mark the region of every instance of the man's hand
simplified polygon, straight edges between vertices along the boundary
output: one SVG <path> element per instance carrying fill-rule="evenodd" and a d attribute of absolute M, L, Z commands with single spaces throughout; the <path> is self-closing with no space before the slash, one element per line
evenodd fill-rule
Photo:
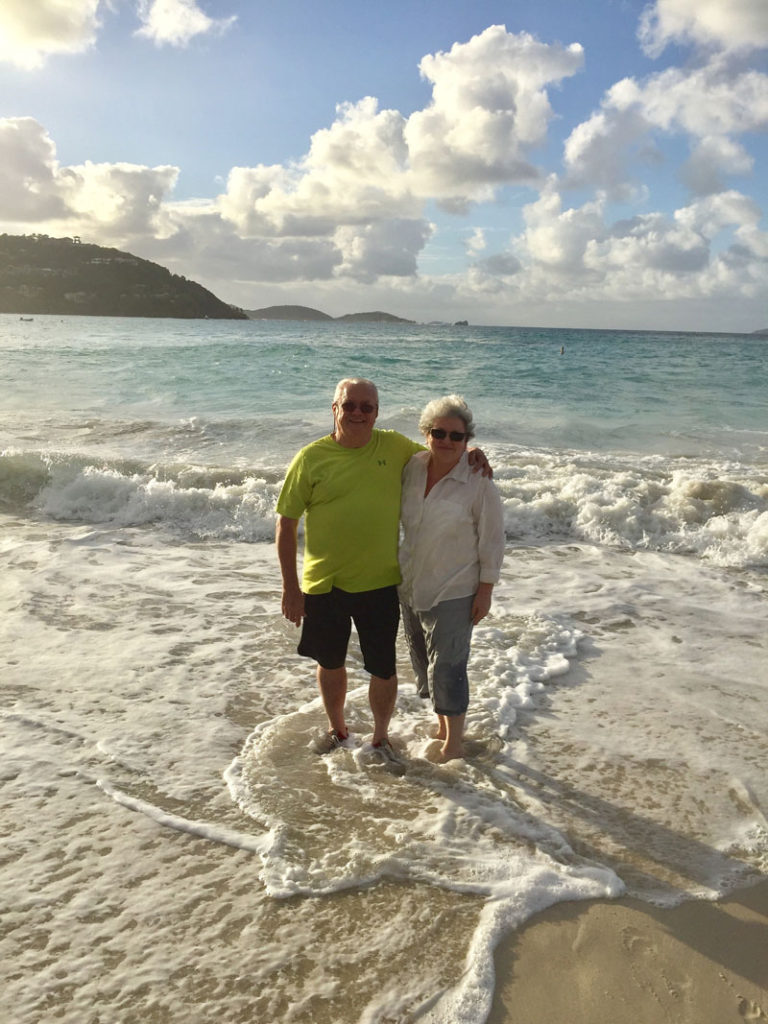
<path fill-rule="evenodd" d="M 283 582 L 281 609 L 285 618 L 299 626 L 305 614 L 304 595 L 300 588 L 297 571 L 297 542 L 298 520 L 278 515 L 276 529 L 276 544 Z"/>
<path fill-rule="evenodd" d="M 489 462 L 482 449 L 476 447 L 467 449 L 468 455 L 468 462 L 473 472 L 482 471 L 483 476 L 493 478 L 493 470 Z"/>
<path fill-rule="evenodd" d="M 288 590 L 284 589 L 282 595 L 281 609 L 284 617 L 295 624 L 296 626 L 300 626 L 305 613 L 304 593 L 297 589 Z"/>

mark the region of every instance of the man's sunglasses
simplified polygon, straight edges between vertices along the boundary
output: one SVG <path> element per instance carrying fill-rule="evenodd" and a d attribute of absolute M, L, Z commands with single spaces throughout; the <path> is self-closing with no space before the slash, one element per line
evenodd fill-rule
<path fill-rule="evenodd" d="M 338 404 L 345 413 L 350 413 L 355 411 L 359 408 L 362 413 L 366 415 L 369 415 L 376 411 L 377 407 L 369 402 L 356 403 L 356 402 L 347 400 Z"/>
<path fill-rule="evenodd" d="M 468 432 L 451 431 L 449 432 L 441 428 L 432 428 L 428 431 L 432 437 L 437 440 L 443 440 L 448 436 L 452 442 L 457 442 L 464 441 L 468 436 Z"/>

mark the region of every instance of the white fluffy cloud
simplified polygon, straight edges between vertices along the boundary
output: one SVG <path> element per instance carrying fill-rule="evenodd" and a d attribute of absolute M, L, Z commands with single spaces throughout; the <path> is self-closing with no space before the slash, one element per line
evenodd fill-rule
<path fill-rule="evenodd" d="M 142 26 L 136 34 L 149 38 L 158 45 L 186 46 L 196 35 L 224 31 L 234 23 L 235 17 L 215 19 L 208 16 L 199 6 L 196 0 L 138 0 L 138 11 Z"/>
<path fill-rule="evenodd" d="M 621 80 L 606 93 L 600 110 L 574 129 L 565 143 L 564 158 L 569 180 L 576 184 L 590 184 L 616 192 L 627 186 L 630 160 L 639 156 L 647 158 L 655 153 L 654 133 L 680 134 L 688 138 L 692 151 L 691 159 L 682 172 L 683 179 L 697 192 L 706 192 L 725 187 L 722 175 L 750 173 L 752 161 L 734 137 L 768 128 L 768 75 L 759 72 L 734 69 L 726 58 L 718 54 L 702 66 L 692 69 L 670 68 L 641 82 L 631 78 Z"/>
<path fill-rule="evenodd" d="M 691 42 L 703 46 L 725 50 L 746 50 L 768 46 L 768 4 L 762 0 L 673 0 L 656 0 L 642 15 L 638 33 L 643 48 L 650 56 L 658 56 L 670 42 Z"/>
<path fill-rule="evenodd" d="M 718 55 L 702 66 L 692 69 L 671 68 L 640 83 L 632 79 L 623 79 L 607 92 L 605 104 L 619 112 L 638 109 L 650 124 L 666 131 L 682 130 L 696 136 L 735 134 L 764 129 L 768 124 L 768 75 L 755 70 L 745 71 L 735 69 L 727 59 Z"/>
<path fill-rule="evenodd" d="M 578 209 L 563 209 L 562 197 L 557 190 L 557 184 L 553 177 L 538 200 L 526 206 L 523 211 L 526 228 L 522 236 L 517 239 L 517 247 L 525 256 L 526 262 L 530 268 L 546 269 L 547 277 L 573 281 L 586 275 L 587 269 L 585 254 L 590 244 L 605 237 L 607 230 L 603 220 L 603 202 L 599 200 L 588 203 Z"/>
<path fill-rule="evenodd" d="M 584 57 L 578 44 L 565 48 L 539 43 L 526 33 L 515 35 L 496 25 L 445 53 L 425 57 L 419 68 L 433 86 L 431 104 L 407 118 L 395 110 L 380 110 L 374 97 L 339 106 L 334 124 L 315 133 L 305 159 L 290 167 L 235 168 L 231 173 L 220 209 L 243 232 L 273 234 L 328 234 L 339 224 L 374 224 L 390 218 L 411 223 L 426 199 L 435 198 L 460 211 L 468 202 L 492 198 L 497 186 L 537 180 L 540 174 L 527 159 L 529 151 L 544 140 L 552 112 L 544 87 L 578 71 Z"/>
<path fill-rule="evenodd" d="M 0 6 L 0 59 L 26 69 L 34 69 L 41 66 L 49 54 L 69 54 L 81 52 L 89 48 L 95 41 L 99 27 L 98 9 L 102 0 L 4 0 Z"/>
<path fill-rule="evenodd" d="M 467 252 L 475 256 L 487 248 L 487 242 L 485 230 L 481 228 L 475 228 L 474 233 L 465 241 Z"/>
<path fill-rule="evenodd" d="M 571 208 L 565 207 L 554 177 L 549 180 L 540 198 L 524 207 L 525 230 L 511 241 L 508 250 L 474 262 L 461 280 L 453 281 L 458 293 L 467 301 L 473 296 L 525 310 L 550 310 L 548 321 L 555 324 L 554 310 L 565 308 L 572 310 L 585 301 L 613 311 L 614 321 L 621 307 L 639 316 L 660 304 L 682 303 L 681 309 L 695 302 L 714 310 L 724 298 L 745 304 L 764 296 L 768 265 L 768 233 L 760 229 L 761 211 L 754 201 L 735 191 L 698 199 L 667 216 L 657 212 L 611 221 L 605 197 Z M 708 326 L 717 330 L 713 319 Z"/>
<path fill-rule="evenodd" d="M 18 230 L 39 230 L 43 225 L 49 230 L 83 234 L 105 242 L 124 242 L 147 233 L 163 233 L 166 228 L 167 214 L 164 207 L 176 183 L 178 170 L 172 167 L 147 167 L 125 163 L 111 164 L 96 164 L 89 162 L 79 166 L 61 167 L 57 159 L 55 145 L 41 125 L 32 118 L 0 119 L 0 214 L 6 223 L 16 224 Z"/>
<path fill-rule="evenodd" d="M 40 68 L 48 57 L 57 54 L 73 54 L 82 52 L 95 45 L 102 22 L 102 15 L 109 13 L 111 0 L 3 0 L 0 4 L 0 60 L 31 70 Z M 234 17 L 213 19 L 199 7 L 197 0 L 134 0 L 141 26 L 136 32 L 159 45 L 185 46 L 197 35 L 225 30 L 235 21 Z"/>
<path fill-rule="evenodd" d="M 108 235 L 127 240 L 147 234 L 161 235 L 171 230 L 164 204 L 172 192 L 178 177 L 178 169 L 170 166 L 148 167 L 126 163 L 96 164 L 89 161 L 82 165 L 70 166 L 61 176 L 61 191 L 75 220 L 88 226 L 90 232 L 103 236 Z"/>
<path fill-rule="evenodd" d="M 329 309 L 332 287 L 356 297 L 364 284 L 366 301 L 386 308 L 411 302 L 414 317 L 428 300 L 462 318 L 478 310 L 486 321 L 510 322 L 509 306 L 539 310 L 544 322 L 556 323 L 550 312 L 566 303 L 591 302 L 598 308 L 642 308 L 660 300 L 758 302 L 768 278 L 768 240 L 757 204 L 734 188 L 730 178 L 755 172 L 745 137 L 768 127 L 768 77 L 725 53 L 709 53 L 686 68 L 670 68 L 641 81 L 627 77 L 607 91 L 599 110 L 573 130 L 564 148 L 564 174 L 545 174 L 532 163 L 554 117 L 546 89 L 579 71 L 583 57 L 580 46 L 550 46 L 497 25 L 449 51 L 425 57 L 420 66 L 433 91 L 428 105 L 407 117 L 368 98 L 338 106 L 333 123 L 312 135 L 305 156 L 289 164 L 233 167 L 221 195 L 193 201 L 173 201 L 179 168 L 85 162 L 62 167 L 53 141 L 41 124 L 29 116 L 0 120 L 0 230 L 73 235 L 136 252 L 201 281 L 228 300 L 251 306 L 256 287 L 270 287 L 270 301 L 292 301 L 289 289 L 300 281 L 303 300 Z M 491 225 L 462 230 L 466 271 L 431 278 L 423 270 L 443 252 L 440 228 L 428 218 L 429 202 L 458 211 L 495 198 L 510 184 L 519 204 L 523 185 L 537 188 L 536 198 L 515 209 L 523 221 L 496 251 L 505 206 Z M 678 170 L 694 197 L 671 214 L 654 211 L 636 177 L 638 162 L 660 161 L 664 139 L 674 135 L 688 144 L 688 159 Z M 147 36 L 178 45 L 215 26 L 195 4 L 167 0 L 142 6 Z M 72 45 L 88 46 L 98 28 L 98 4 L 47 0 L 36 7 L 50 30 L 54 8 L 81 13 L 80 21 L 70 23 Z M 586 187 L 590 199 L 569 207 L 566 186 Z M 635 206 L 620 220 L 611 204 L 616 197 Z M 30 27 L 28 37 L 43 55 L 45 34 Z M 2 11 L 23 9 L 13 0 Z"/>
<path fill-rule="evenodd" d="M 142 255 L 204 283 L 222 297 L 236 298 L 236 289 L 252 295 L 255 286 L 289 284 L 298 281 L 326 282 L 331 280 L 343 257 L 333 239 L 313 238 L 244 238 L 238 235 L 230 224 L 208 204 L 174 204 L 169 211 L 169 218 L 174 230 L 167 237 L 147 236 L 142 243 Z"/>
<path fill-rule="evenodd" d="M 497 186 L 535 179 L 540 175 L 528 162 L 526 152 L 544 140 L 552 113 L 544 87 L 576 72 L 583 62 L 581 47 L 546 46 L 526 34 L 515 35 L 497 25 L 446 52 L 423 58 L 420 71 L 434 86 L 430 105 L 406 118 L 395 110 L 380 110 L 374 97 L 340 105 L 333 125 L 314 134 L 306 157 L 291 166 L 239 167 L 230 172 L 225 193 L 218 199 L 218 210 L 241 234 L 251 237 L 333 238 L 342 259 L 336 274 L 370 282 L 380 276 L 415 276 L 418 255 L 433 232 L 423 213 L 425 202 L 432 197 L 461 209 L 466 203 L 492 197 Z"/>
<path fill-rule="evenodd" d="M 54 142 L 33 118 L 0 119 L 0 214 L 6 221 L 35 224 L 67 215 L 67 206 L 61 193 L 59 173 Z"/>
<path fill-rule="evenodd" d="M 610 222 L 604 200 L 591 201 L 578 208 L 564 209 L 553 180 L 540 199 L 524 208 L 526 230 L 512 242 L 514 250 L 523 256 L 524 273 L 517 275 L 516 286 L 533 301 L 583 297 L 611 300 L 697 298 L 715 298 L 721 295 L 752 297 L 764 291 L 768 262 L 768 235 L 759 228 L 761 211 L 755 202 L 735 191 L 695 200 L 669 217 L 657 212 Z"/>
<path fill-rule="evenodd" d="M 344 259 L 337 274 L 365 282 L 372 282 L 381 277 L 415 277 L 417 272 L 417 257 L 431 234 L 431 226 L 423 220 L 391 220 L 355 227 L 347 226 L 337 230 L 335 240 Z"/>
<path fill-rule="evenodd" d="M 340 105 L 336 122 L 313 136 L 308 154 L 301 162 L 289 167 L 278 166 L 233 169 L 230 173 L 226 192 L 220 199 L 220 210 L 242 232 L 251 235 L 331 235 L 338 226 L 378 223 L 388 219 L 411 219 L 420 213 L 421 204 L 408 188 L 402 115 L 394 111 L 379 111 L 375 99 L 365 98 L 358 103 Z"/>
<path fill-rule="evenodd" d="M 512 34 L 502 26 L 492 26 L 462 45 L 456 42 L 449 52 L 426 56 L 420 63 L 421 75 L 433 85 L 432 101 L 426 109 L 412 114 L 404 128 L 414 187 L 420 193 L 438 197 L 468 199 L 489 198 L 494 186 L 512 182 L 533 182 L 540 176 L 529 160 L 530 149 L 543 142 L 552 113 L 545 87 L 576 73 L 583 64 L 583 49 L 577 42 L 566 48 L 539 42 L 527 33 Z"/>
<path fill-rule="evenodd" d="M 694 147 L 689 159 L 681 169 L 681 178 L 694 194 L 703 195 L 725 191 L 725 176 L 730 175 L 749 175 L 754 169 L 754 160 L 742 145 L 727 137 L 713 136 L 706 136 Z"/>

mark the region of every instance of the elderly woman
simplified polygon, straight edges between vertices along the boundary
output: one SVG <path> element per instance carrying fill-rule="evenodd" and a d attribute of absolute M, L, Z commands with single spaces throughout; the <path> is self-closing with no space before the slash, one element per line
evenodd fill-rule
<path fill-rule="evenodd" d="M 404 469 L 401 508 L 403 535 L 400 551 L 402 582 L 399 590 L 405 633 L 420 695 L 431 699 L 439 721 L 440 760 L 463 757 L 463 729 L 469 698 L 467 670 L 472 630 L 489 612 L 494 584 L 498 582 L 504 551 L 503 513 L 500 498 L 492 480 L 472 472 L 467 462 L 467 442 L 474 434 L 473 416 L 465 401 L 456 394 L 431 401 L 422 412 L 418 427 L 426 439 L 427 449 L 414 455 Z"/>

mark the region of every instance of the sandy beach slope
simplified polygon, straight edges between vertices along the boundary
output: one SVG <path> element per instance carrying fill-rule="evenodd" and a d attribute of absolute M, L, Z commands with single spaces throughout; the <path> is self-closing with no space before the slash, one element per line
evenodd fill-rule
<path fill-rule="evenodd" d="M 768 881 L 718 902 L 692 901 L 673 909 L 660 909 L 631 899 L 561 904 L 537 916 L 526 928 L 502 944 L 496 953 L 497 989 L 489 1024 L 546 1024 L 560 1020 L 575 1024 L 741 1024 L 745 1021 L 768 1021 Z"/>

